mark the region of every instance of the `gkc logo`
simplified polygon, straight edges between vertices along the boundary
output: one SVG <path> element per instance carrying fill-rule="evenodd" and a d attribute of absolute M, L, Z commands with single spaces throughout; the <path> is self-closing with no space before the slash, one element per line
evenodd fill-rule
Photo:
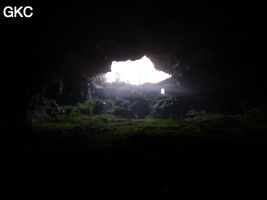
<path fill-rule="evenodd" d="M 6 18 L 10 18 L 23 17 L 29 18 L 32 17 L 33 13 L 33 8 L 30 6 L 22 6 L 18 7 L 16 6 L 11 7 L 13 6 L 7 6 L 3 9 L 3 13 Z"/>

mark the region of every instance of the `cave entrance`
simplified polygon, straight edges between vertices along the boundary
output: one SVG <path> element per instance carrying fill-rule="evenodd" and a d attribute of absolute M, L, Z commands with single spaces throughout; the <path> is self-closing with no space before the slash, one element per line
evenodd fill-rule
<path fill-rule="evenodd" d="M 152 96 L 156 97 L 160 96 L 164 96 L 168 94 L 169 89 L 165 87 L 167 82 L 173 77 L 169 74 L 155 68 L 154 64 L 148 57 L 144 55 L 141 59 L 136 60 L 118 61 L 113 61 L 111 65 L 111 71 L 101 75 L 103 82 L 102 88 L 96 90 L 95 94 L 102 98 L 106 98 L 127 97 L 131 96 L 133 92 L 140 92 L 147 96 Z"/>
<path fill-rule="evenodd" d="M 157 83 L 171 77 L 171 75 L 162 71 L 157 70 L 152 62 L 148 57 L 144 56 L 141 59 L 133 61 L 129 60 L 125 61 L 113 61 L 111 67 L 111 72 L 105 73 L 104 77 L 107 83 L 111 83 L 118 82 L 141 86 L 142 85 L 146 83 Z"/>

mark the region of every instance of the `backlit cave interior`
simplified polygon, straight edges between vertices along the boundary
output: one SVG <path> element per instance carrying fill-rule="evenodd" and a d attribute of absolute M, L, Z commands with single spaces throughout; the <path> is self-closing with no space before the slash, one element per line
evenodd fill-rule
<path fill-rule="evenodd" d="M 123 193 L 147 193 L 196 197 L 207 195 L 217 199 L 230 199 L 236 197 L 251 195 L 252 199 L 264 196 L 266 183 L 261 184 L 267 177 L 266 153 L 267 145 L 266 75 L 263 70 L 263 64 L 258 64 L 260 54 L 257 45 L 261 44 L 261 32 L 259 28 L 262 19 L 256 7 L 244 4 L 215 6 L 200 4 L 184 6 L 180 4 L 130 2 L 122 4 L 109 3 L 97 5 L 76 3 L 50 6 L 45 4 L 32 4 L 34 11 L 33 17 L 25 19 L 1 19 L 2 42 L 1 47 L 4 51 L 1 60 L 1 108 L 2 124 L 1 181 L 23 185 L 27 181 L 33 184 L 59 185 L 66 184 L 78 184 L 91 185 L 86 189 L 93 191 Z"/>

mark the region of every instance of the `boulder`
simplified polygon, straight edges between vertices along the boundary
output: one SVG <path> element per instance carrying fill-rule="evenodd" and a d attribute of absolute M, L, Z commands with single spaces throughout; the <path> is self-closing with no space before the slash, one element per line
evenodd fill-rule
<path fill-rule="evenodd" d="M 150 109 L 148 101 L 144 98 L 137 98 L 135 102 L 134 103 L 130 105 L 130 108 L 137 116 L 142 118 L 150 114 Z"/>
<path fill-rule="evenodd" d="M 153 110 L 156 117 L 165 118 L 167 118 L 173 115 L 179 115 L 180 117 L 184 117 L 188 111 L 190 107 L 190 103 L 188 99 L 188 98 L 181 96 L 183 97 L 174 97 L 161 100 L 154 106 Z"/>
<path fill-rule="evenodd" d="M 103 104 L 103 110 L 108 110 L 112 108 L 113 107 L 112 103 L 108 102 L 102 102 Z"/>
<path fill-rule="evenodd" d="M 112 103 L 108 102 L 101 101 L 97 101 L 94 106 L 93 109 L 93 113 L 96 114 L 100 114 L 107 110 L 111 109 L 113 107 Z"/>
<path fill-rule="evenodd" d="M 121 108 L 124 109 L 128 109 L 130 105 L 129 101 L 128 101 L 124 99 L 117 99 L 115 103 L 116 106 Z"/>
<path fill-rule="evenodd" d="M 65 113 L 64 109 L 57 104 L 55 100 L 48 99 L 44 97 L 41 95 L 36 95 L 32 97 L 32 98 L 28 108 L 27 109 L 27 113 L 26 122 L 30 125 L 32 125 L 40 121 L 45 120 L 52 116 L 56 114 L 63 114 Z"/>

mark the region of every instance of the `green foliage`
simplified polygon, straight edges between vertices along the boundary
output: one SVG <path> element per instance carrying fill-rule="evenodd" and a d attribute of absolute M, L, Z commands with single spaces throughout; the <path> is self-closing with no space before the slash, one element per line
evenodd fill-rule
<path fill-rule="evenodd" d="M 44 131 L 49 132 L 54 131 L 52 132 L 63 131 L 69 131 L 74 128 L 78 127 L 78 124 L 75 124 L 67 122 L 62 122 L 60 123 L 48 121 L 44 121 L 39 123 L 33 127 L 35 131 L 41 132 Z"/>
<path fill-rule="evenodd" d="M 62 106 L 64 110 L 72 109 L 76 107 L 72 105 L 64 105 Z"/>
<path fill-rule="evenodd" d="M 139 125 L 141 127 L 163 127 L 174 126 L 178 126 L 182 124 L 177 121 L 170 119 L 159 119 L 149 118 L 145 120 L 144 119 L 144 123 Z"/>
<path fill-rule="evenodd" d="M 112 113 L 114 110 L 114 108 L 116 100 L 112 99 L 102 99 L 95 97 L 96 98 L 92 98 L 82 103 L 78 103 L 74 106 L 75 105 L 63 105 L 64 110 L 66 111 L 75 112 L 76 109 L 79 113 L 79 110 L 83 110 L 87 112 L 86 113 L 91 115 L 93 114 L 93 110 L 95 103 L 99 101 L 102 102 L 107 102 L 112 104 L 112 108 L 104 112 L 107 113 L 105 114 Z"/>
<path fill-rule="evenodd" d="M 190 117 L 185 119 L 186 121 L 190 121 L 203 120 L 208 120 L 221 119 L 225 117 L 226 117 L 228 116 L 224 114 L 212 113 L 207 113 L 209 114 L 194 116 L 196 117 Z"/>
<path fill-rule="evenodd" d="M 182 121 L 186 118 L 184 118 L 184 114 L 181 112 L 177 113 L 170 113 L 169 118 L 170 119 L 174 121 Z"/>
<path fill-rule="evenodd" d="M 177 132 L 177 129 L 182 126 L 187 125 L 188 130 L 196 129 L 196 125 L 198 121 L 209 121 L 215 119 L 219 119 L 223 117 L 223 115 L 215 114 L 211 114 L 204 116 L 196 116 L 198 117 L 184 119 L 179 116 L 174 116 L 168 119 L 157 119 L 153 118 L 139 119 L 120 119 L 114 116 L 109 114 L 93 115 L 87 115 L 76 112 L 76 113 L 63 114 L 59 114 L 49 118 L 49 119 L 39 123 L 35 126 L 35 130 L 45 130 L 49 131 L 53 130 L 57 131 L 61 129 L 64 130 L 70 130 L 73 128 L 78 127 L 84 129 L 88 129 L 107 128 L 112 130 L 111 133 L 122 134 L 126 134 L 126 135 L 138 133 L 147 133 L 151 134 L 155 133 L 172 132 Z"/>
<path fill-rule="evenodd" d="M 78 102 L 77 107 L 81 109 L 85 109 L 88 110 L 88 111 L 91 115 L 93 112 L 93 108 L 94 104 L 98 101 L 101 101 L 101 99 L 97 98 L 93 98 L 91 99 L 90 99 L 86 101 L 83 103 L 79 103 Z"/>
<path fill-rule="evenodd" d="M 182 138 L 186 137 L 193 138 L 231 137 L 238 136 L 251 135 L 259 133 L 265 133 L 267 129 L 266 120 L 266 111 L 262 108 L 255 108 L 245 113 L 237 115 L 230 115 L 211 113 L 194 117 L 186 118 L 178 114 L 170 115 L 170 117 L 166 119 L 153 118 L 133 119 L 118 118 L 110 114 L 89 115 L 76 112 L 65 114 L 58 114 L 34 125 L 34 130 L 44 135 L 50 133 L 60 138 L 69 137 L 80 137 L 79 134 L 87 138 L 85 142 L 88 145 L 119 145 L 133 141 L 137 138 L 145 138 L 148 140 L 159 140 L 156 142 L 161 142 L 167 138 Z M 91 105 L 100 99 L 93 99 L 91 100 L 79 105 L 81 107 Z M 109 102 L 116 107 L 116 100 L 110 100 Z"/>
<path fill-rule="evenodd" d="M 119 123 L 121 124 L 114 129 L 114 133 L 131 136 L 138 134 L 157 134 L 161 132 L 162 134 L 164 131 L 165 130 L 169 130 L 169 128 L 174 129 L 175 129 L 181 126 L 183 124 L 182 123 L 169 119 L 156 119 L 150 118 L 146 119 L 133 119 L 129 122 L 127 124 Z"/>
<path fill-rule="evenodd" d="M 108 114 L 102 114 L 100 115 L 94 115 L 90 117 L 90 120 L 92 120 L 95 121 L 93 120 L 99 121 L 108 122 L 118 119 L 112 115 Z"/>
<path fill-rule="evenodd" d="M 253 108 L 252 108 L 248 111 L 247 115 L 254 116 L 263 117 L 267 117 L 267 108 L 263 106 L 258 106 Z"/>
<path fill-rule="evenodd" d="M 91 117 L 89 115 L 85 115 L 77 112 L 78 113 L 63 114 L 57 115 L 48 119 L 47 121 L 54 122 L 65 122 L 76 123 L 82 120 L 87 120 Z"/>
<path fill-rule="evenodd" d="M 111 115 L 107 114 L 97 115 L 87 115 L 83 114 L 76 112 L 78 113 L 60 114 L 55 116 L 48 119 L 44 121 L 40 122 L 33 127 L 35 131 L 42 131 L 46 130 L 48 131 L 55 130 L 63 129 L 61 130 L 69 129 L 74 127 L 78 127 L 84 129 L 88 128 L 91 129 L 102 127 L 106 128 L 107 127 L 107 123 L 115 119 L 115 117 Z"/>
<path fill-rule="evenodd" d="M 138 131 L 139 127 L 130 125 L 124 125 L 126 126 L 121 126 L 117 128 L 116 129 L 114 132 L 114 133 L 122 135 L 128 135 L 136 133 Z"/>

